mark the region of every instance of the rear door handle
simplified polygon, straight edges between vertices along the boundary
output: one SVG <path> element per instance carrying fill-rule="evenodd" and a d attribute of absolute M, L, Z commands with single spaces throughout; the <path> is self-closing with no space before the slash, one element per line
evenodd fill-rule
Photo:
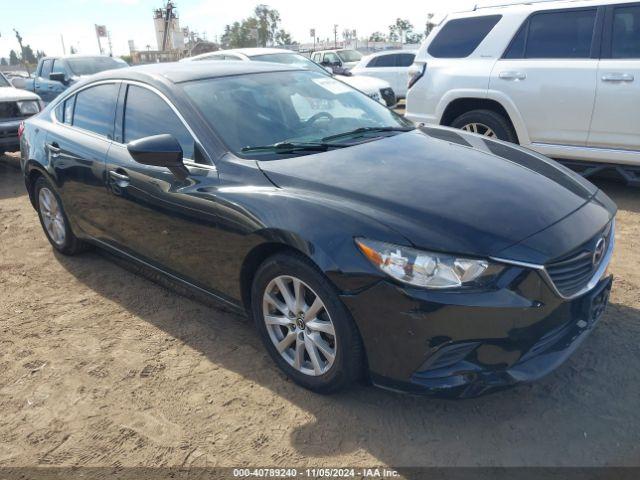
<path fill-rule="evenodd" d="M 634 82 L 634 75 L 626 73 L 609 73 L 602 76 L 602 81 L 609 82 Z"/>
<path fill-rule="evenodd" d="M 522 72 L 512 71 L 504 71 L 499 73 L 499 78 L 506 80 L 520 81 L 526 79 L 526 73 Z"/>
<path fill-rule="evenodd" d="M 46 146 L 47 150 L 50 152 L 50 156 L 54 158 L 58 157 L 60 154 L 60 149 L 57 143 L 47 143 Z"/>
<path fill-rule="evenodd" d="M 111 179 L 115 181 L 118 186 L 123 187 L 129 184 L 130 179 L 128 175 L 122 169 L 113 170 L 109 171 L 109 175 Z"/>

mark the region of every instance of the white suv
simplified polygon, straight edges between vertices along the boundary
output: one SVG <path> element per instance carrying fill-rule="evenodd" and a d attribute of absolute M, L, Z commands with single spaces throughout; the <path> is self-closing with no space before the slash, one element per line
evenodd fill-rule
<path fill-rule="evenodd" d="M 446 125 L 517 143 L 554 158 L 640 167 L 640 5 L 638 1 L 584 1 L 541 2 L 484 8 L 451 15 L 433 31 L 421 46 L 409 74 L 409 88 L 406 104 L 406 116 L 415 122 Z"/>

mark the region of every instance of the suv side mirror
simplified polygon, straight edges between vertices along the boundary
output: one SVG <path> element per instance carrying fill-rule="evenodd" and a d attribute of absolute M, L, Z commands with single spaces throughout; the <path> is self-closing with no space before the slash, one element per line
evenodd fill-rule
<path fill-rule="evenodd" d="M 189 172 L 184 165 L 183 160 L 183 151 L 180 144 L 174 136 L 169 134 L 162 134 L 143 138 L 127 143 L 127 149 L 129 153 L 135 161 L 141 164 L 168 168 L 179 180 L 184 180 L 188 177 Z"/>
<path fill-rule="evenodd" d="M 59 82 L 63 84 L 67 84 L 67 79 L 65 74 L 63 73 L 57 72 L 55 73 L 51 73 L 49 74 L 49 78 L 50 80 Z"/>

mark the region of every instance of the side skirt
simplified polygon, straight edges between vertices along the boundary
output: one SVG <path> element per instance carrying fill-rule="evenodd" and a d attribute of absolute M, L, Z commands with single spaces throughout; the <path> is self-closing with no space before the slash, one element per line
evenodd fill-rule
<path fill-rule="evenodd" d="M 241 315 L 246 317 L 246 311 L 241 305 L 233 301 L 192 283 L 176 275 L 158 267 L 133 255 L 121 250 L 93 237 L 82 238 L 103 250 L 112 259 L 120 266 L 181 295 L 209 305 Z"/>

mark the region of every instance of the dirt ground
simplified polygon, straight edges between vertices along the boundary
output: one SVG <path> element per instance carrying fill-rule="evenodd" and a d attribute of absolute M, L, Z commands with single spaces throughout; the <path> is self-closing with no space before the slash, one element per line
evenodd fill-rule
<path fill-rule="evenodd" d="M 95 251 L 71 259 L 55 254 L 47 242 L 25 192 L 15 156 L 0 157 L 0 467 L 35 466 L 329 466 L 640 466 L 640 190 L 602 181 L 600 185 L 619 205 L 617 249 L 612 266 L 616 279 L 610 307 L 594 332 L 567 363 L 543 381 L 473 400 L 448 401 L 397 394 L 362 385 L 346 393 L 327 397 L 313 394 L 292 384 L 276 369 L 247 320 L 181 296 L 127 270 Z"/>

